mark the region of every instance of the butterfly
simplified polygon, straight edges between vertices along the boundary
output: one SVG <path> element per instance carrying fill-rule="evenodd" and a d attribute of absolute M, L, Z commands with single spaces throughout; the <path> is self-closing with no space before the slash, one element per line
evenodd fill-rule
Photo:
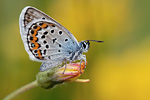
<path fill-rule="evenodd" d="M 22 11 L 20 15 L 19 22 L 20 31 L 21 37 L 25 47 L 26 52 L 28 53 L 31 60 L 35 61 L 42 62 L 42 64 L 40 68 L 40 71 L 45 71 L 49 69 L 62 64 L 63 63 L 67 64 L 67 61 L 72 62 L 78 60 L 80 60 L 80 64 L 83 60 L 86 62 L 86 57 L 87 56 L 83 55 L 83 52 L 87 52 L 90 46 L 90 42 L 88 41 L 102 42 L 104 41 L 90 40 L 86 40 L 79 42 L 76 39 L 68 30 L 56 21 L 50 17 L 46 14 L 39 10 L 33 7 L 27 6 Z"/>

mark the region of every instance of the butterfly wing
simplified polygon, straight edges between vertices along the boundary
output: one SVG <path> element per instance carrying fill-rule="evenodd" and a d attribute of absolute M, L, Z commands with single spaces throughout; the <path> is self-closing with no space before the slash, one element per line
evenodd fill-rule
<path fill-rule="evenodd" d="M 19 19 L 20 28 L 21 30 L 19 31 L 24 32 L 26 28 L 29 23 L 35 20 L 47 20 L 52 22 L 58 25 L 63 28 L 66 32 L 66 34 L 67 32 L 69 36 L 76 44 L 74 45 L 79 46 L 79 44 L 75 37 L 64 27 L 59 23 L 52 18 L 48 16 L 48 15 L 41 11 L 33 7 L 28 6 L 26 7 L 25 7 L 22 11 L 20 15 L 20 21 Z"/>
<path fill-rule="evenodd" d="M 65 28 L 53 19 L 44 13 L 40 11 L 35 8 L 31 7 L 25 7 L 22 11 L 21 13 L 19 22 L 20 26 L 20 31 L 23 42 L 26 50 L 29 55 L 30 59 L 35 61 L 44 62 L 41 67 L 41 71 L 43 71 L 60 64 L 73 52 L 75 52 L 78 48 L 79 50 L 79 45 L 77 41 L 73 35 Z M 48 66 L 50 67 L 47 67 Z"/>

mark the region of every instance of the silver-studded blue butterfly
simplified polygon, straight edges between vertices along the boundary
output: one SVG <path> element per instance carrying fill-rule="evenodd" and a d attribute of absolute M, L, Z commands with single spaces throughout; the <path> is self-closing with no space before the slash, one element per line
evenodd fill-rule
<path fill-rule="evenodd" d="M 76 39 L 68 30 L 56 21 L 41 11 L 33 7 L 27 6 L 22 11 L 20 15 L 19 23 L 20 27 L 20 32 L 25 48 L 25 49 L 29 55 L 30 59 L 35 61 L 42 62 L 42 64 L 40 68 L 40 71 L 45 71 L 51 68 L 67 62 L 67 61 L 72 62 L 80 59 L 81 63 L 83 59 L 86 63 L 86 56 L 82 53 L 88 51 L 90 43 L 89 41 L 103 42 L 104 41 L 88 40 L 87 40 L 79 42 Z"/>

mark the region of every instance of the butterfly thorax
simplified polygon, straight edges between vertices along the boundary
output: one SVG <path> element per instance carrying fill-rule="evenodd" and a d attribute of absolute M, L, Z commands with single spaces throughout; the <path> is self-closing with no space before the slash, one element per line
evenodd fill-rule
<path fill-rule="evenodd" d="M 89 48 L 90 44 L 90 42 L 88 41 L 83 41 L 79 42 L 79 49 L 71 54 L 70 58 L 68 59 L 72 61 L 81 60 L 83 55 L 83 52 L 87 52 Z"/>
<path fill-rule="evenodd" d="M 82 48 L 81 48 L 75 52 L 71 53 L 70 57 L 66 60 L 68 60 L 72 62 L 73 61 L 80 60 L 80 56 L 84 53 L 83 52 Z"/>

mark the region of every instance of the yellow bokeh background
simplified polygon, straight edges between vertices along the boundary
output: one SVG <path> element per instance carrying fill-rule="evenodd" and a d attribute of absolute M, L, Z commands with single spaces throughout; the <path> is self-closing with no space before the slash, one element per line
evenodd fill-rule
<path fill-rule="evenodd" d="M 26 6 L 32 6 L 37 8 L 41 10 L 49 15 L 71 31 L 78 41 L 89 39 L 102 40 L 105 42 L 101 44 L 92 42 L 89 50 L 86 54 L 88 63 L 87 67 L 84 73 L 80 78 L 88 78 L 91 80 L 90 83 L 69 83 L 62 85 L 50 90 L 46 90 L 39 88 L 34 88 L 16 97 L 14 100 L 150 100 L 150 11 L 149 13 L 150 5 L 150 1 L 146 0 L 143 1 L 139 0 L 0 0 L 0 42 L 1 46 L 0 51 L 0 64 L 1 68 L 0 73 L 0 99 L 4 98 L 8 94 L 12 92 L 22 86 L 30 82 L 35 80 L 35 77 L 39 70 L 41 63 L 32 61 L 30 60 L 28 55 L 25 50 L 21 38 L 19 28 L 19 16 L 22 9 Z"/>

